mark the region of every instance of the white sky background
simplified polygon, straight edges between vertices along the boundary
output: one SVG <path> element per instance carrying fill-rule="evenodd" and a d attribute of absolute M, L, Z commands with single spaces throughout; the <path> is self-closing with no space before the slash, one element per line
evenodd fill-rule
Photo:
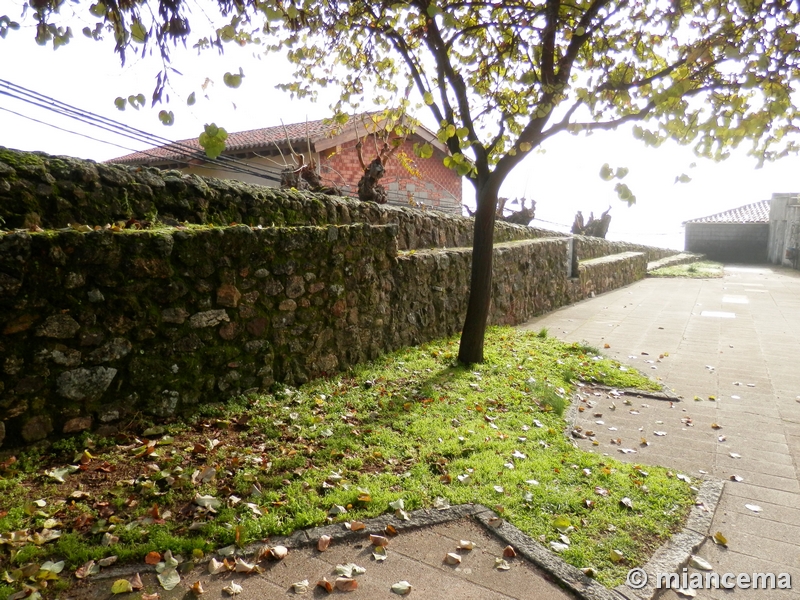
<path fill-rule="evenodd" d="M 536 199 L 536 225 L 557 229 L 554 223 L 569 227 L 577 210 L 598 215 L 610 205 L 612 218 L 608 237 L 675 248 L 683 248 L 682 222 L 767 198 L 778 192 L 800 192 L 800 158 L 791 156 L 757 171 L 754 159 L 746 156 L 744 147 L 722 164 L 696 158 L 691 150 L 670 142 L 657 149 L 647 148 L 627 130 L 600 132 L 588 137 L 565 134 L 547 142 L 544 153 L 534 152 L 511 174 L 501 191 L 501 196 Z M 321 97 L 319 102 L 293 100 L 273 85 L 289 79 L 289 66 L 281 56 L 270 55 L 253 58 L 254 49 L 227 45 L 225 55 L 205 51 L 200 58 L 191 49 L 174 53 L 173 64 L 184 76 L 172 75 L 171 104 L 148 108 L 160 63 L 157 58 L 142 59 L 131 55 L 123 69 L 109 39 L 103 44 L 84 38 L 80 31 L 84 24 L 75 21 L 73 41 L 57 50 L 36 45 L 32 28 L 9 32 L 7 39 L 0 39 L 0 78 L 59 100 L 172 140 L 197 137 L 206 123 L 214 122 L 231 132 L 275 125 L 327 117 L 334 90 Z M 0 146 L 104 160 L 127 154 L 128 150 L 88 140 L 0 111 Z M 147 149 L 146 145 L 67 119 L 0 94 L 0 107 L 136 150 Z M 615 168 L 623 165 L 631 170 L 625 181 L 637 197 L 637 203 L 630 208 L 615 195 L 613 182 L 602 181 L 597 173 L 605 162 Z M 114 106 L 115 97 L 140 93 L 148 98 L 147 109 L 118 111 Z M 221 82 L 225 71 L 236 73 L 241 66 L 246 74 L 240 89 L 230 90 Z M 161 108 L 175 111 L 175 125 L 164 127 L 156 117 Z M 464 180 L 465 202 L 474 206 L 473 188 Z M 416 115 L 430 126 L 432 120 L 426 106 L 421 106 Z M 675 177 L 684 172 L 693 178 L 689 184 L 674 184 Z M 184 100 L 195 90 L 198 103 L 188 108 Z M 201 86 L 208 77 L 213 82 L 204 98 Z"/>

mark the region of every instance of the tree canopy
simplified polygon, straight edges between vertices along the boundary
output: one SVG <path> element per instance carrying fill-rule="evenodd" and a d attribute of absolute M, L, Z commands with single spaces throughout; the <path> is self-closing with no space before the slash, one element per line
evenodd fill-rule
<path fill-rule="evenodd" d="M 759 163 L 797 152 L 800 18 L 790 0 L 633 0 L 509 1 L 423 0 L 364 2 L 293 0 L 216 0 L 227 22 L 203 35 L 191 30 L 206 25 L 184 0 L 108 0 L 91 5 L 99 23 L 83 33 L 97 37 L 110 30 L 123 61 L 126 52 L 156 53 L 167 63 L 173 42 L 190 41 L 200 50 L 222 48 L 227 44 L 259 44 L 269 51 L 284 51 L 296 67 L 295 80 L 282 84 L 292 95 L 310 96 L 323 86 L 339 86 L 342 97 L 336 108 L 342 115 L 365 99 L 395 101 L 406 110 L 410 89 L 415 89 L 439 124 L 438 138 L 451 150 L 445 164 L 470 180 L 476 189 L 477 206 L 470 300 L 459 358 L 466 363 L 482 360 L 482 343 L 490 301 L 493 228 L 498 191 L 505 178 L 525 155 L 553 136 L 611 129 L 634 122 L 633 134 L 645 144 L 655 147 L 667 139 L 692 145 L 699 155 L 719 160 L 744 143 Z M 65 0 L 30 0 L 38 22 L 38 40 L 58 46 L 71 34 L 58 12 Z M 622 200 L 636 200 L 620 180 L 616 188 Z M 622 179 L 624 169 L 600 173 L 606 179 Z M 153 98 L 160 99 L 164 81 L 160 79 Z M 431 149 L 423 143 L 417 150 L 424 157 Z"/>

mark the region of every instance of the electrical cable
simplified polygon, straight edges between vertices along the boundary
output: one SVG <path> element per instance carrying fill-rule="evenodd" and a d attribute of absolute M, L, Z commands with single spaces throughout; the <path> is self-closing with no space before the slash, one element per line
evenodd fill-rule
<path fill-rule="evenodd" d="M 202 152 L 182 142 L 176 142 L 126 125 L 105 117 L 72 106 L 45 95 L 1 79 L 0 86 L 4 86 L 8 89 L 0 89 L 0 93 L 9 97 L 82 122 L 115 134 L 152 145 L 168 146 L 170 150 L 174 150 L 183 158 L 198 159 L 205 163 L 212 164 L 219 167 L 223 162 L 227 168 L 222 169 L 231 172 L 245 174 L 273 181 L 280 181 L 279 175 L 275 172 L 230 157 L 222 156 L 215 160 L 210 159 Z M 140 151 L 144 154 L 158 158 L 163 158 L 146 151 Z M 190 164 L 187 160 L 174 159 L 178 163 Z"/>

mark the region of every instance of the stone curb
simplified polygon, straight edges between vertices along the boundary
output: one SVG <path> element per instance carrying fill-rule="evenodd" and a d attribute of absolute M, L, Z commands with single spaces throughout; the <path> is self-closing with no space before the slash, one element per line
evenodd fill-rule
<path fill-rule="evenodd" d="M 242 556 L 255 555 L 266 543 L 272 546 L 281 545 L 295 549 L 311 546 L 323 535 L 329 535 L 334 542 L 362 540 L 371 533 L 382 534 L 389 523 L 400 533 L 447 523 L 468 517 L 473 518 L 491 534 L 515 548 L 517 553 L 554 578 L 557 583 L 580 598 L 587 600 L 651 600 L 658 592 L 653 584 L 656 573 L 678 572 L 707 537 L 714 513 L 723 490 L 724 482 L 716 479 L 707 479 L 702 483 L 684 528 L 669 539 L 642 568 L 648 575 L 648 585 L 641 589 L 634 589 L 625 584 L 608 589 L 583 573 L 503 519 L 498 520 L 496 513 L 482 505 L 476 504 L 456 505 L 443 510 L 422 509 L 411 512 L 408 520 L 403 520 L 390 513 L 364 521 L 365 529 L 355 531 L 347 530 L 342 522 L 306 530 L 300 530 L 288 536 L 270 538 L 268 542 L 250 544 L 237 553 Z M 155 566 L 136 564 L 107 569 L 88 580 L 98 581 L 132 576 L 136 573 L 155 572 Z"/>
<path fill-rule="evenodd" d="M 661 592 L 655 587 L 656 573 L 677 573 L 688 564 L 690 558 L 702 544 L 708 536 L 714 514 L 722 494 L 726 482 L 716 479 L 708 478 L 701 484 L 695 504 L 692 508 L 684 528 L 669 539 L 663 546 L 659 548 L 642 568 L 647 575 L 647 584 L 640 589 L 634 589 L 626 583 L 615 587 L 614 591 L 627 600 L 651 600 Z"/>

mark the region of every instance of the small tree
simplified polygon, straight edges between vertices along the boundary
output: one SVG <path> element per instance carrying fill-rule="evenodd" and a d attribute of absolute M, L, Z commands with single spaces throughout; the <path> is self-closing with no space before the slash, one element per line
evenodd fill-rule
<path fill-rule="evenodd" d="M 397 93 L 404 82 L 416 88 L 439 126 L 438 136 L 451 152 L 444 162 L 472 183 L 476 198 L 471 288 L 459 354 L 461 363 L 480 363 L 491 297 L 493 237 L 498 192 L 507 176 L 529 152 L 553 136 L 612 129 L 627 123 L 642 122 L 633 128 L 634 136 L 653 147 L 668 139 L 693 146 L 699 155 L 720 160 L 746 140 L 759 163 L 797 151 L 798 101 L 795 86 L 800 74 L 799 17 L 790 0 L 635 0 L 508 0 L 424 0 L 353 2 L 298 0 L 216 0 L 231 23 L 197 42 L 198 48 L 221 47 L 227 41 L 264 44 L 271 49 L 284 49 L 297 67 L 295 80 L 283 87 L 296 95 L 313 95 L 320 86 L 339 85 L 342 92 L 339 111 L 356 104 L 369 92 L 379 104 L 382 92 Z M 95 3 L 92 10 L 112 29 L 120 54 L 137 42 L 144 51 L 153 43 L 167 59 L 171 40 L 189 38 L 189 19 L 183 0 Z M 65 28 L 51 21 L 62 0 L 35 0 L 39 39 L 63 43 Z M 630 190 L 619 181 L 616 189 L 623 200 L 634 201 Z M 431 155 L 433 149 L 427 143 L 417 148 L 421 156 Z M 154 98 L 159 99 L 164 79 L 159 79 Z M 157 10 L 143 11 L 141 5 L 157 5 Z"/>

